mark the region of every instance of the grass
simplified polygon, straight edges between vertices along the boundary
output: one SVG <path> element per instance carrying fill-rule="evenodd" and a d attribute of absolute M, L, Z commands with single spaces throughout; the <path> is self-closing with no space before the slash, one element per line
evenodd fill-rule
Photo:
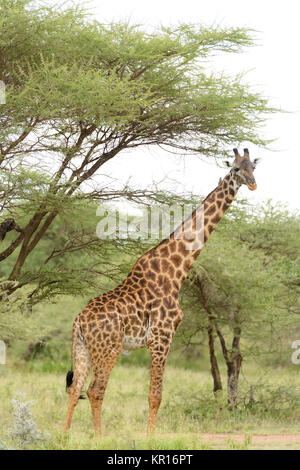
<path fill-rule="evenodd" d="M 272 443 L 265 442 L 259 447 L 257 443 L 252 442 L 252 435 L 277 434 L 291 434 L 299 432 L 300 411 L 299 398 L 300 377 L 297 370 L 273 369 L 271 375 L 272 379 L 271 383 L 265 382 L 255 389 L 257 403 L 250 408 L 246 405 L 249 383 L 257 383 L 258 378 L 255 366 L 249 365 L 247 372 L 247 381 L 242 378 L 240 387 L 241 403 L 239 409 L 234 412 L 229 411 L 226 405 L 225 397 L 217 403 L 211 391 L 212 385 L 208 367 L 204 370 L 189 370 L 170 365 L 166 369 L 162 404 L 160 409 L 156 433 L 152 438 L 148 438 L 145 431 L 147 422 L 148 408 L 149 368 L 134 364 L 126 363 L 119 361 L 113 369 L 104 400 L 102 416 L 102 427 L 103 435 L 100 440 L 94 438 L 89 401 L 81 399 L 75 410 L 71 430 L 67 436 L 62 433 L 67 407 L 67 395 L 65 391 L 65 374 L 36 370 L 32 370 L 32 366 L 12 363 L 0 367 L 1 388 L 0 393 L 0 441 L 4 439 L 9 447 L 17 448 L 17 443 L 11 440 L 7 432 L 13 423 L 11 400 L 20 392 L 24 393 L 28 401 L 32 401 L 32 415 L 40 430 L 50 434 L 50 439 L 30 445 L 32 449 L 170 449 L 214 449 L 289 448 L 300 449 L 300 443 L 276 442 L 272 448 Z M 228 433 L 227 438 L 220 442 L 205 439 L 202 433 Z M 234 434 L 244 434 L 243 441 L 235 439 Z"/>
<path fill-rule="evenodd" d="M 164 380 L 163 400 L 160 408 L 155 436 L 148 438 L 146 432 L 148 413 L 149 368 L 150 355 L 148 350 L 135 351 L 128 357 L 120 356 L 112 372 L 105 396 L 102 411 L 102 439 L 94 438 L 89 400 L 81 400 L 75 409 L 71 430 L 66 436 L 63 432 L 64 422 L 66 417 L 68 397 L 65 391 L 65 375 L 70 365 L 72 323 L 76 314 L 86 303 L 86 299 L 74 299 L 64 295 L 57 304 L 47 303 L 37 306 L 49 329 L 44 347 L 35 354 L 28 363 L 23 359 L 28 343 L 14 342 L 7 351 L 7 366 L 0 365 L 0 448 L 5 444 L 7 448 L 20 448 L 20 444 L 11 438 L 9 432 L 14 423 L 12 399 L 20 392 L 24 393 L 27 401 L 32 401 L 31 412 L 39 430 L 51 437 L 31 444 L 26 448 L 59 450 L 76 449 L 101 449 L 116 450 L 121 449 L 182 450 L 229 449 L 241 450 L 248 449 L 300 449 L 300 443 L 287 439 L 286 435 L 300 433 L 300 383 L 299 366 L 291 365 L 289 356 L 285 362 L 286 366 L 260 366 L 244 358 L 240 380 L 238 409 L 234 412 L 227 409 L 226 392 L 217 401 L 212 392 L 212 382 L 208 357 L 203 348 L 193 347 L 193 356 L 185 355 L 176 343 L 172 346 L 167 365 Z M 226 368 L 220 352 L 218 357 L 224 390 L 226 386 Z M 274 441 L 258 442 L 257 436 L 267 436 L 272 434 L 283 435 Z M 255 403 L 249 408 L 249 386 L 253 386 Z"/>

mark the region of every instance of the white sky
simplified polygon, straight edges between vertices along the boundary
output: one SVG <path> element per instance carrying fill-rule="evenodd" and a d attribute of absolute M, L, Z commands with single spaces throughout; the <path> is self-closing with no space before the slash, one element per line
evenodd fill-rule
<path fill-rule="evenodd" d="M 108 22 L 112 20 L 128 20 L 145 25 L 146 28 L 160 24 L 169 25 L 185 22 L 198 23 L 207 25 L 216 24 L 223 26 L 238 26 L 252 28 L 259 31 L 257 45 L 247 49 L 241 54 L 222 54 L 215 58 L 213 63 L 216 70 L 223 70 L 228 74 L 237 74 L 243 71 L 248 71 L 246 81 L 270 99 L 269 103 L 291 112 L 278 114 L 268 118 L 268 122 L 261 134 L 265 137 L 278 139 L 272 145 L 272 151 L 262 150 L 245 141 L 240 147 L 241 152 L 244 147 L 248 147 L 251 157 L 263 157 L 255 172 L 258 188 L 253 194 L 246 187 L 242 187 L 239 194 L 251 200 L 260 201 L 270 199 L 287 202 L 291 209 L 299 208 L 300 147 L 299 143 L 300 125 L 300 64 L 299 57 L 300 35 L 298 2 L 294 0 L 272 1 L 252 0 L 246 3 L 239 0 L 201 0 L 195 1 L 153 0 L 149 1 L 137 0 L 91 0 L 94 14 L 99 21 Z M 219 177 L 226 175 L 226 170 L 217 167 L 213 161 L 207 163 L 196 157 L 179 158 L 155 148 L 144 150 L 140 149 L 121 155 L 103 167 L 103 172 L 119 178 L 122 183 L 130 179 L 131 185 L 138 187 L 147 187 L 153 180 L 160 181 L 166 176 L 181 183 L 177 184 L 178 192 L 191 191 L 197 194 L 206 195 L 217 185 Z"/>

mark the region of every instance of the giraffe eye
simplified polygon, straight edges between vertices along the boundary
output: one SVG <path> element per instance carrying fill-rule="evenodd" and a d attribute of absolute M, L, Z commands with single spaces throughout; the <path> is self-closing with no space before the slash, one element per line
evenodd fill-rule
<path fill-rule="evenodd" d="M 236 166 L 234 169 L 235 172 L 238 172 L 239 170 L 238 166 L 237 168 Z"/>

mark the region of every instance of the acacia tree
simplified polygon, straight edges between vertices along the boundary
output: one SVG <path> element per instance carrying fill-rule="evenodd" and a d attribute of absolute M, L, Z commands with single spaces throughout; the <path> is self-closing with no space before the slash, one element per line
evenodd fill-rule
<path fill-rule="evenodd" d="M 243 207 L 243 203 L 236 201 L 221 222 L 213 237 L 202 252 L 181 292 L 181 302 L 186 315 L 179 333 L 185 344 L 201 343 L 203 346 L 207 341 L 213 381 L 213 389 L 215 393 L 223 389 L 218 359 L 220 351 L 226 365 L 227 373 L 227 393 L 229 406 L 234 410 L 238 403 L 239 377 L 243 359 L 250 357 L 256 361 L 274 363 L 280 357 L 284 357 L 286 366 L 290 364 L 290 352 L 291 344 L 298 331 L 300 266 L 299 259 L 299 235 L 300 225 L 299 215 L 290 213 L 270 203 L 256 208 Z"/>
<path fill-rule="evenodd" d="M 233 53 L 253 44 L 250 32 L 243 28 L 207 28 L 197 25 L 182 25 L 172 28 L 163 27 L 151 33 L 143 31 L 141 27 L 124 23 L 102 24 L 88 17 L 81 8 L 60 10 L 50 7 L 43 7 L 28 0 L 2 0 L 0 7 L 0 79 L 6 83 L 6 105 L 0 106 L 0 161 L 2 188 L 3 219 L 10 218 L 18 229 L 0 254 L 1 262 L 18 253 L 7 279 L 22 282 L 23 266 L 58 214 L 63 214 L 77 198 L 99 199 L 108 197 L 103 188 L 96 185 L 91 189 L 91 181 L 103 165 L 123 152 L 143 146 L 158 146 L 177 152 L 211 157 L 226 153 L 223 149 L 245 140 L 257 144 L 266 144 L 258 135 L 258 127 L 266 113 L 274 111 L 260 95 L 252 92 L 239 78 L 205 72 L 204 66 L 207 59 L 216 53 Z M 30 220 L 19 218 L 18 206 L 25 201 L 30 205 Z M 32 200 L 31 189 L 38 179 L 40 190 Z M 125 188 L 116 192 L 120 197 L 129 190 Z"/>

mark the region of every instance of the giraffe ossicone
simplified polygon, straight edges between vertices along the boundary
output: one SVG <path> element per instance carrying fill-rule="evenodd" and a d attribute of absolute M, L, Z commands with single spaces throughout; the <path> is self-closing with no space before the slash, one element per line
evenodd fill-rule
<path fill-rule="evenodd" d="M 72 344 L 72 367 L 68 374 L 67 386 L 69 395 L 69 404 L 65 430 L 69 430 L 74 409 L 80 396 L 83 386 L 92 367 L 93 376 L 87 392 L 91 404 L 94 428 L 96 433 L 101 433 L 101 409 L 105 391 L 111 371 L 120 352 L 147 347 L 151 353 L 151 374 L 150 381 L 148 430 L 153 432 L 162 396 L 162 388 L 164 369 L 172 340 L 183 316 L 178 300 L 179 290 L 188 273 L 211 234 L 234 199 L 238 190 L 242 184 L 246 184 L 251 191 L 257 188 L 253 173 L 256 161 L 251 162 L 248 149 L 244 149 L 244 156 L 239 155 L 238 149 L 234 149 L 235 158 L 232 164 L 227 163 L 230 167 L 229 173 L 220 181 L 218 185 L 179 227 L 167 238 L 139 258 L 124 281 L 114 289 L 91 300 L 86 307 L 76 318 L 73 325 Z M 73 376 L 73 365 L 76 365 Z"/>

